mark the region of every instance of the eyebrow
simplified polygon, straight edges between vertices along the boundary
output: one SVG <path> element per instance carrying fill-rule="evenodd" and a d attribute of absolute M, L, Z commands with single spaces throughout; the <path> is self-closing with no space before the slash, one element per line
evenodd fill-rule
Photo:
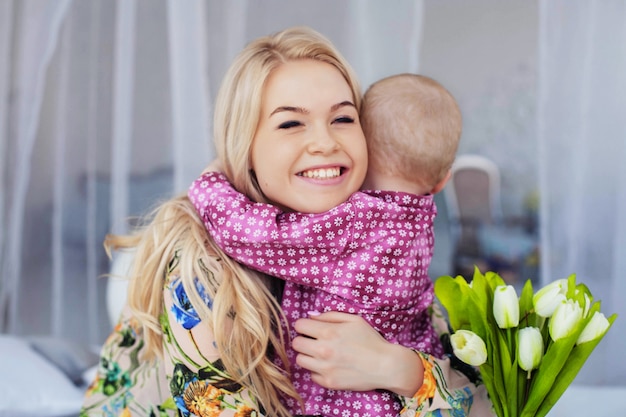
<path fill-rule="evenodd" d="M 306 109 L 301 107 L 291 106 L 279 106 L 270 113 L 270 117 L 275 114 L 282 112 L 294 112 L 304 114 L 309 114 L 310 111 Z M 351 101 L 346 100 L 336 104 L 332 105 L 330 109 L 332 112 L 337 110 L 345 106 L 356 107 Z"/>
<path fill-rule="evenodd" d="M 355 108 L 357 107 L 350 101 L 346 101 L 348 100 L 341 102 L 331 106 L 331 111 L 335 111 L 343 107 L 348 106 Z"/>
<path fill-rule="evenodd" d="M 294 112 L 303 114 L 307 114 L 310 112 L 304 108 L 300 107 L 290 106 L 280 106 L 270 113 L 270 117 L 274 115 L 275 114 L 282 112 Z"/>

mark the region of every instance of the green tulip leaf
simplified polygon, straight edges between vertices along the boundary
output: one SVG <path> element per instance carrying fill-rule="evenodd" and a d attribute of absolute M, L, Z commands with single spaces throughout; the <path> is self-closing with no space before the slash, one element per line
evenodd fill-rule
<path fill-rule="evenodd" d="M 508 365 L 507 363 L 506 365 L 508 369 L 505 368 L 505 378 L 504 380 L 506 384 L 508 395 L 508 407 L 510 411 L 510 417 L 517 417 L 519 412 L 518 401 L 519 396 L 512 393 L 518 393 L 518 381 L 519 369 L 517 358 L 511 363 L 511 359 L 509 355 Z M 503 367 L 505 367 L 505 363 L 503 358 Z M 513 341 L 513 346 L 515 346 L 515 341 Z M 507 354 L 509 349 L 506 349 Z"/>
<path fill-rule="evenodd" d="M 522 290 L 520 297 L 519 305 L 520 313 L 520 328 L 525 327 L 532 326 L 536 325 L 536 314 L 534 313 L 533 296 L 534 295 L 532 283 L 530 280 L 527 280 Z"/>
<path fill-rule="evenodd" d="M 502 396 L 499 392 L 503 390 L 503 387 L 499 386 L 494 379 L 494 373 L 493 368 L 488 362 L 480 367 L 481 376 L 485 385 L 490 396 L 491 401 L 493 405 L 496 416 L 505 416 L 505 411 L 502 405 L 507 403 L 502 401 Z M 494 394 L 498 397 L 499 398 L 494 398 Z"/>
<path fill-rule="evenodd" d="M 442 276 L 435 281 L 434 290 L 436 296 L 447 311 L 450 324 L 454 330 L 461 329 L 463 325 L 468 324 L 467 305 L 460 302 L 469 288 L 469 286 L 463 277 L 459 277 L 453 278 L 449 276 Z"/>
<path fill-rule="evenodd" d="M 527 389 L 529 381 L 528 376 L 528 372 L 524 370 L 518 366 L 517 373 L 518 378 L 517 385 L 518 388 L 517 393 L 517 409 L 521 411 L 523 408 L 526 399 Z M 519 365 L 517 359 L 515 364 Z"/>

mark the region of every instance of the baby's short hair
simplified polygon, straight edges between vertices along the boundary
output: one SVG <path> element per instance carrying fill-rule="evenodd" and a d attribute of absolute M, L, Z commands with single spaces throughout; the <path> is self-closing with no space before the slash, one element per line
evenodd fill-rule
<path fill-rule="evenodd" d="M 369 156 L 369 168 L 379 172 L 399 176 L 405 179 L 433 186 L 445 177 L 454 160 L 461 134 L 462 119 L 459 107 L 453 96 L 439 83 L 431 78 L 421 75 L 407 73 L 391 76 L 380 80 L 371 85 L 365 94 L 361 114 L 361 122 L 368 146 Z"/>

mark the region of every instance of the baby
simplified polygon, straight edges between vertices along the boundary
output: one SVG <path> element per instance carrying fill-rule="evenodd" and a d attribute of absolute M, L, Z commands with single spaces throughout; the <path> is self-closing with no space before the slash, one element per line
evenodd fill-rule
<path fill-rule="evenodd" d="M 254 269 L 286 280 L 282 304 L 293 339 L 293 322 L 311 312 L 336 310 L 361 315 L 389 341 L 440 357 L 444 352 L 432 326 L 428 310 L 434 300 L 433 285 L 428 273 L 434 247 L 433 221 L 437 213 L 433 195 L 442 190 L 448 180 L 460 138 L 462 122 L 458 105 L 450 93 L 437 82 L 427 77 L 413 74 L 400 74 L 377 81 L 366 91 L 361 112 L 361 124 L 367 141 L 369 158 L 367 175 L 361 191 L 355 190 L 345 202 L 322 213 L 289 212 L 269 204 L 256 203 L 234 190 L 222 173 L 206 172 L 191 185 L 189 195 L 210 234 L 228 255 Z M 360 402 L 367 409 L 398 412 L 399 406 L 390 393 L 384 391 L 356 392 L 327 390 L 312 382 L 307 372 L 295 363 L 295 351 L 289 350 L 293 383 L 304 401 L 306 414 L 328 414 L 337 401 Z M 297 404 L 287 404 L 297 414 Z"/>

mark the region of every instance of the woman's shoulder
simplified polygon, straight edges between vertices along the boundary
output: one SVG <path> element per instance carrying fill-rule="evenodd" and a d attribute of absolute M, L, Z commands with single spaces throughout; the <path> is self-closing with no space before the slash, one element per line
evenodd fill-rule
<path fill-rule="evenodd" d="M 164 365 L 160 359 L 149 361 L 140 360 L 146 347 L 143 337 L 143 331 L 142 327 L 129 308 L 125 307 L 118 322 L 102 347 L 98 368 L 94 378 L 87 390 L 80 416 L 123 415 L 134 410 L 145 410 L 145 414 L 164 415 L 175 415 L 174 410 L 168 406 L 172 401 L 169 391 Z"/>

